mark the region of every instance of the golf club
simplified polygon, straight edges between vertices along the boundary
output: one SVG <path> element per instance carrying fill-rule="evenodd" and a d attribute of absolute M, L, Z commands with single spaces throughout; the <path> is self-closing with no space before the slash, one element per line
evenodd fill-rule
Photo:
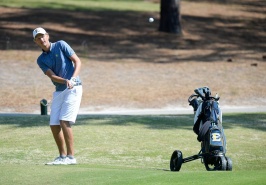
<path fill-rule="evenodd" d="M 52 102 L 60 96 L 65 92 L 67 92 L 65 91 L 69 88 L 67 88 L 55 97 L 49 102 L 47 103 L 45 99 L 44 101 L 44 99 L 39 102 L 44 106 L 47 106 L 52 104 Z"/>

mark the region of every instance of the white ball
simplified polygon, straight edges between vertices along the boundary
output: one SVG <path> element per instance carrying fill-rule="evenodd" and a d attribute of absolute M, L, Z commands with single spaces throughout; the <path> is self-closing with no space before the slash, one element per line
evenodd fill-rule
<path fill-rule="evenodd" d="M 149 18 L 149 22 L 154 22 L 154 18 L 150 17 L 152 18 Z"/>

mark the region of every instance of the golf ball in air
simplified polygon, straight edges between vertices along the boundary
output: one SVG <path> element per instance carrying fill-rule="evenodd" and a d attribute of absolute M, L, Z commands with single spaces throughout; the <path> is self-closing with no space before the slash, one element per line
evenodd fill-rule
<path fill-rule="evenodd" d="M 149 22 L 154 22 L 154 18 L 150 17 L 152 18 L 149 18 Z"/>

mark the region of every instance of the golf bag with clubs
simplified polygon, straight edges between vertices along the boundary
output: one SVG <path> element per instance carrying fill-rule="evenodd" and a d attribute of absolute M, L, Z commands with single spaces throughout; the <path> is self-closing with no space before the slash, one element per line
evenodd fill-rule
<path fill-rule="evenodd" d="M 197 159 L 201 159 L 204 164 L 207 171 L 212 171 L 217 170 L 226 171 L 224 170 L 231 171 L 232 169 L 232 160 L 228 157 L 225 156 L 226 152 L 226 140 L 223 129 L 222 124 L 222 113 L 219 107 L 219 98 L 217 94 L 215 97 L 211 96 L 211 90 L 207 87 L 202 87 L 194 90 L 195 94 L 192 94 L 188 99 L 189 105 L 193 106 L 194 112 L 194 123 L 193 130 L 197 135 L 197 139 L 201 144 L 201 149 L 198 154 L 185 158 L 184 159 L 181 150 L 175 150 L 172 154 L 170 161 L 170 171 L 179 171 L 183 163 L 189 162 Z"/>

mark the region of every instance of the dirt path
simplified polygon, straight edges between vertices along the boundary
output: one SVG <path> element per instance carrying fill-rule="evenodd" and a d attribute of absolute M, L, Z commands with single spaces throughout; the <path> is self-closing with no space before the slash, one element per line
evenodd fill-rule
<path fill-rule="evenodd" d="M 189 2 L 185 1 L 182 6 L 183 36 L 179 37 L 169 34 L 157 32 L 159 13 L 155 12 L 148 13 L 116 12 L 107 11 L 97 12 L 68 12 L 62 11 L 6 8 L 0 7 L 0 33 L 1 37 L 0 48 L 0 81 L 1 85 L 0 94 L 0 112 L 39 113 L 39 101 L 44 98 L 50 100 L 53 87 L 50 81 L 37 66 L 35 61 L 40 53 L 39 49 L 32 43 L 31 33 L 34 28 L 41 25 L 48 30 L 52 42 L 62 39 L 70 43 L 83 62 L 81 75 L 83 82 L 84 92 L 81 110 L 91 111 L 128 110 L 150 109 L 157 110 L 174 110 L 178 108 L 189 109 L 187 99 L 196 87 L 209 86 L 214 94 L 218 92 L 221 97 L 220 105 L 229 107 L 242 106 L 264 107 L 266 103 L 266 78 L 265 74 L 266 66 L 266 53 L 265 10 L 255 4 L 262 1 L 245 1 L 246 5 L 232 4 L 216 4 Z M 155 22 L 151 24 L 146 19 L 151 16 L 155 18 Z M 49 17 L 44 20 L 41 16 L 45 11 Z"/>

